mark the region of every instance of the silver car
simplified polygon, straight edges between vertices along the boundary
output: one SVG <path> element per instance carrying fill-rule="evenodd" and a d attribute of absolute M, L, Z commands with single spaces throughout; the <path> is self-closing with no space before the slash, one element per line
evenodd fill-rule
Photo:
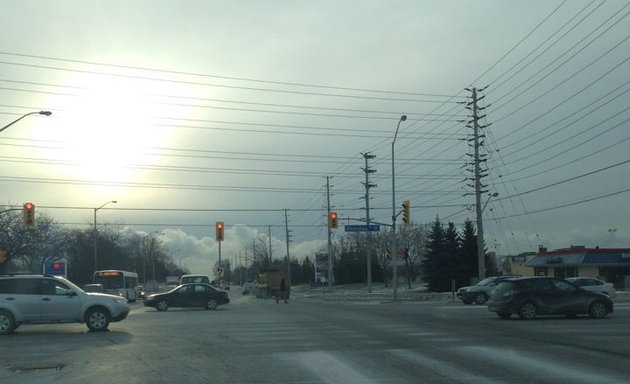
<path fill-rule="evenodd" d="M 476 285 L 463 287 L 458 290 L 456 294 L 457 298 L 466 304 L 470 304 L 474 302 L 480 305 L 485 303 L 491 295 L 492 291 L 500 281 L 515 276 L 494 276 L 492 277 L 488 277 L 478 282 Z"/>
<path fill-rule="evenodd" d="M 107 329 L 110 323 L 120 321 L 127 317 L 130 310 L 127 300 L 121 297 L 102 293 L 87 293 L 71 282 L 59 276 L 45 275 L 0 275 L 0 334 L 10 333 L 22 324 L 85 323 L 91 331 L 102 331 Z"/>
<path fill-rule="evenodd" d="M 613 284 L 605 282 L 601 280 L 595 278 L 585 277 L 573 277 L 571 278 L 566 278 L 566 280 L 581 288 L 585 290 L 602 293 L 607 295 L 612 298 L 616 296 L 616 291 Z"/>

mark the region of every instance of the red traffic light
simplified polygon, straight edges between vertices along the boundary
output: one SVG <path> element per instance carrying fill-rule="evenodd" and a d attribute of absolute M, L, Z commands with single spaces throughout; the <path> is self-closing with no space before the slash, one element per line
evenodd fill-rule
<path fill-rule="evenodd" d="M 35 208 L 34 204 L 31 202 L 27 202 L 23 204 L 23 221 L 27 228 L 34 228 L 35 224 L 35 211 L 34 213 Z"/>
<path fill-rule="evenodd" d="M 55 270 L 63 270 L 64 268 L 64 263 L 57 262 L 52 264 L 52 268 Z"/>
<path fill-rule="evenodd" d="M 336 212 L 330 212 L 328 216 L 328 227 L 332 229 L 334 229 L 338 227 L 338 216 Z"/>
<path fill-rule="evenodd" d="M 224 239 L 224 222 L 220 221 L 217 221 L 215 225 L 215 239 L 218 241 L 223 241 Z"/>

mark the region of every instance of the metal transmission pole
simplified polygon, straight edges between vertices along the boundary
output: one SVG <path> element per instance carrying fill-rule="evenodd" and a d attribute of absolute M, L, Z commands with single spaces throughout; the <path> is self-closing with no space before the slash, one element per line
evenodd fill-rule
<path fill-rule="evenodd" d="M 484 207 L 481 204 L 481 195 L 486 192 L 487 185 L 482 183 L 482 178 L 487 176 L 487 169 L 482 168 L 482 164 L 488 160 L 485 154 L 480 154 L 480 148 L 483 144 L 484 135 L 480 133 L 481 129 L 488 127 L 479 124 L 479 120 L 483 119 L 486 115 L 479 115 L 479 112 L 484 110 L 487 107 L 479 107 L 478 102 L 482 100 L 485 96 L 478 97 L 478 90 L 480 93 L 483 89 L 479 90 L 473 88 L 469 89 L 472 93 L 472 100 L 468 103 L 466 108 L 472 111 L 472 119 L 466 127 L 473 128 L 473 145 L 474 149 L 473 160 L 473 185 L 475 192 L 476 219 L 477 223 L 477 245 L 478 267 L 478 276 L 479 280 L 485 279 L 485 249 L 482 212 Z"/>
<path fill-rule="evenodd" d="M 332 278 L 333 274 L 332 271 L 333 267 L 332 262 L 332 230 L 330 226 L 331 225 L 327 225 L 328 243 L 328 286 L 332 291 Z M 330 216 L 330 211 L 331 213 L 330 206 L 330 178 L 328 175 L 326 178 L 327 202 L 327 221 Z"/>
<path fill-rule="evenodd" d="M 371 169 L 368 164 L 368 159 L 373 159 L 377 156 L 371 154 L 369 153 L 362 153 L 365 160 L 365 168 L 362 168 L 365 174 L 365 182 L 363 183 L 365 188 L 366 219 L 366 223 L 369 227 L 370 223 L 370 205 L 369 190 L 374 187 L 377 187 L 377 185 L 369 182 L 369 175 L 376 172 L 376 170 Z M 370 246 L 371 234 L 368 232 L 367 236 L 368 240 L 368 245 L 366 246 L 367 279 L 367 285 L 368 293 L 372 292 L 371 260 Z"/>

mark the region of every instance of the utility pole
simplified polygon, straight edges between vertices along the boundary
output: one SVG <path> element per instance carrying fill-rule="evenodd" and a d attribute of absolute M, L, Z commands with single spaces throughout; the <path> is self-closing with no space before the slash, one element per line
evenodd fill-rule
<path fill-rule="evenodd" d="M 270 224 L 268 227 L 268 236 L 269 252 L 268 267 L 271 267 L 272 263 L 272 242 L 271 238 L 272 234 L 272 228 Z"/>
<path fill-rule="evenodd" d="M 369 182 L 369 175 L 376 172 L 376 170 L 370 168 L 368 164 L 368 159 L 374 159 L 376 156 L 369 153 L 362 153 L 365 160 L 365 168 L 362 168 L 365 174 L 365 182 L 363 183 L 365 188 L 366 219 L 366 223 L 369 227 L 370 223 L 370 202 L 369 193 L 370 189 L 378 186 Z M 367 277 L 367 287 L 368 293 L 372 293 L 371 251 L 370 253 L 371 235 L 368 231 L 367 237 L 368 239 L 368 243 L 366 247 Z"/>
<path fill-rule="evenodd" d="M 291 236 L 290 232 L 291 232 L 288 227 L 288 218 L 287 209 L 285 209 L 285 232 L 286 246 L 287 264 L 287 268 L 289 283 L 290 285 L 291 279 L 291 266 L 289 250 L 289 244 L 291 241 Z"/>
<path fill-rule="evenodd" d="M 484 135 L 480 133 L 481 129 L 488 127 L 479 124 L 479 120 L 483 119 L 485 115 L 478 115 L 486 107 L 479 107 L 478 102 L 482 100 L 485 96 L 478 97 L 478 91 L 480 92 L 484 89 L 479 90 L 472 88 L 472 101 L 468 103 L 467 108 L 472 111 L 472 127 L 468 126 L 473 129 L 473 139 L 474 154 L 473 163 L 474 167 L 473 172 L 473 179 L 474 183 L 477 229 L 477 245 L 478 267 L 478 279 L 481 280 L 485 278 L 486 271 L 485 268 L 485 246 L 484 241 L 483 218 L 482 219 L 483 208 L 481 204 L 481 195 L 486 192 L 487 185 L 483 184 L 481 179 L 487 176 L 486 169 L 482 169 L 482 164 L 488 160 L 485 155 L 480 154 L 480 148 L 483 144 Z"/>
<path fill-rule="evenodd" d="M 332 229 L 327 225 L 328 249 L 328 286 L 331 291 L 332 289 L 332 282 L 333 270 L 332 272 L 333 267 L 332 260 Z M 331 210 L 330 201 L 330 177 L 328 176 L 326 177 L 327 203 L 327 220 L 330 215 Z"/>

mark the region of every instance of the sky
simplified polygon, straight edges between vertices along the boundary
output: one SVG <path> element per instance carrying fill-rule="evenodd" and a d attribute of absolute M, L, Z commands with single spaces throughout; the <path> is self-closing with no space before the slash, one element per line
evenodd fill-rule
<path fill-rule="evenodd" d="M 214 235 L 215 221 L 226 222 L 222 256 L 242 263 L 254 239 L 271 237 L 273 258 L 286 256 L 286 227 L 290 230 L 289 254 L 300 259 L 327 246 L 327 208 L 339 214 L 341 225 L 332 238 L 344 236 L 344 224 L 361 224 L 366 215 L 366 168 L 368 172 L 370 217 L 373 222 L 391 223 L 392 206 L 410 200 L 412 223 L 427 224 L 439 217 L 443 223 L 475 220 L 472 160 L 471 97 L 477 91 L 482 140 L 484 237 L 489 251 L 502 255 L 580 245 L 591 247 L 630 247 L 629 117 L 630 4 L 626 1 L 511 1 L 507 0 L 453 1 L 127 1 L 3 0 L 0 22 L 0 127 L 32 111 L 51 110 L 52 116 L 30 115 L 0 133 L 0 204 L 16 208 L 28 201 L 66 227 L 90 228 L 96 208 L 98 224 L 123 226 L 126 230 L 160 237 L 178 263 L 196 273 L 209 273 L 219 254 Z M 392 167 L 394 171 L 396 202 L 392 202 Z"/>

